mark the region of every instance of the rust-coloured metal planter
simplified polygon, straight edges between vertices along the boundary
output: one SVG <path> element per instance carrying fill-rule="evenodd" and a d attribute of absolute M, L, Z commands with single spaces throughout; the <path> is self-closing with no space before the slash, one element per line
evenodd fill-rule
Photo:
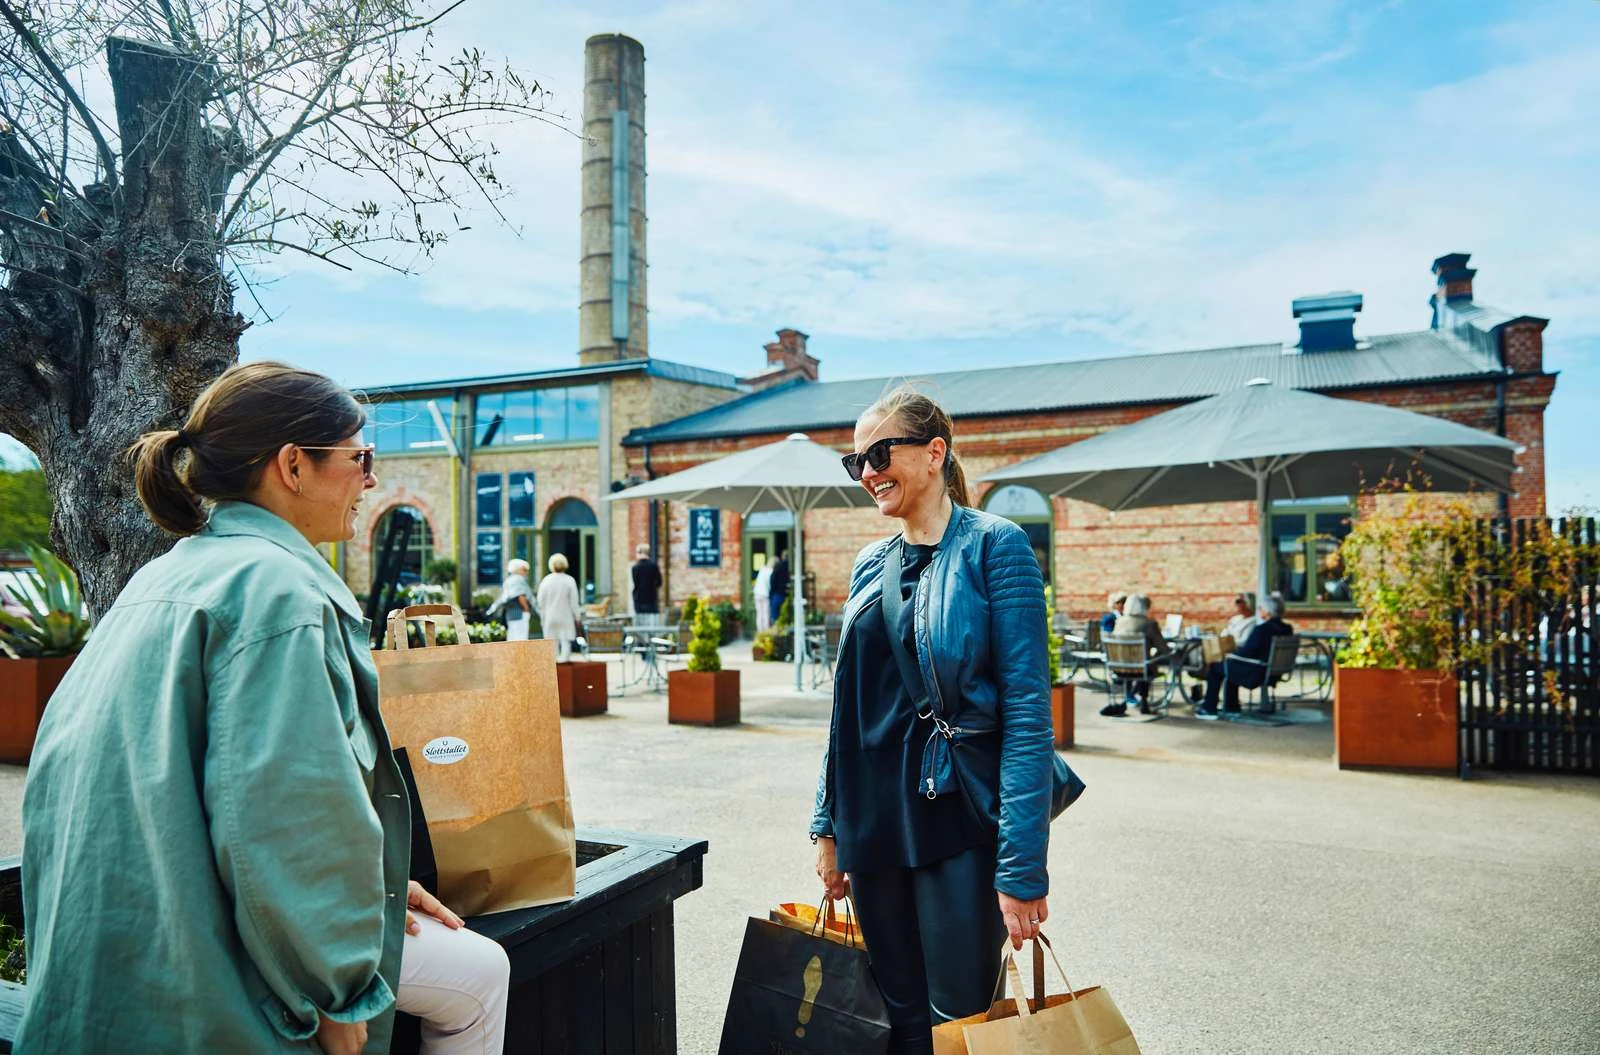
<path fill-rule="evenodd" d="M 740 685 L 739 670 L 728 670 L 706 673 L 675 670 L 668 674 L 668 719 L 670 723 L 709 726 L 736 724 L 740 721 Z"/>
<path fill-rule="evenodd" d="M 1458 767 L 1459 741 L 1459 715 L 1456 677 L 1443 672 L 1340 667 L 1335 670 L 1334 712 L 1335 758 L 1340 768 L 1380 768 L 1455 772 Z"/>
<path fill-rule="evenodd" d="M 1051 707 L 1055 749 L 1073 748 L 1075 741 L 1075 686 L 1070 684 L 1058 684 L 1051 687 Z"/>
<path fill-rule="evenodd" d="M 575 661 L 556 664 L 560 714 L 565 717 L 581 717 L 605 713 L 607 709 L 607 683 L 606 664 L 602 662 Z"/>
<path fill-rule="evenodd" d="M 29 761 L 40 721 L 48 701 L 76 657 L 64 656 L 36 659 L 0 659 L 0 762 L 25 765 Z"/>

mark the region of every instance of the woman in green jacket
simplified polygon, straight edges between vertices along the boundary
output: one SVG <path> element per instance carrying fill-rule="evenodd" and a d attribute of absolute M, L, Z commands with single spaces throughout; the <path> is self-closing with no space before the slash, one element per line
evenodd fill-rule
<path fill-rule="evenodd" d="M 313 545 L 351 539 L 363 493 L 376 485 L 362 408 L 347 391 L 322 376 L 267 362 L 229 369 L 200 397 L 182 429 L 147 433 L 133 448 L 139 498 L 155 524 L 183 539 L 136 574 L 104 617 L 52 700 L 41 724 L 24 799 L 24 883 L 31 993 L 16 1050 L 61 1055 L 122 1050 L 207 1053 L 387 1051 L 395 1004 L 429 1018 L 427 1039 L 476 1031 L 477 1051 L 499 1051 L 505 1000 L 505 954 L 408 880 L 410 816 L 405 791 L 380 715 L 367 625 L 353 596 Z M 418 971 L 453 972 L 462 960 L 476 965 L 466 988 L 478 1022 L 453 1018 Z"/>

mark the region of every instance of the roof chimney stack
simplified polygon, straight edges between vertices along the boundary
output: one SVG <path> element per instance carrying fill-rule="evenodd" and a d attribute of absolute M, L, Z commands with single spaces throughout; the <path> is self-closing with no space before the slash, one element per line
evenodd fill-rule
<path fill-rule="evenodd" d="M 1444 309 L 1466 307 L 1473 302 L 1473 280 L 1477 270 L 1466 266 L 1471 255 L 1467 253 L 1452 253 L 1436 258 L 1431 267 L 1436 279 L 1436 290 L 1429 300 L 1433 310 L 1432 328 L 1439 329 L 1444 327 Z"/>
<path fill-rule="evenodd" d="M 1305 353 L 1325 351 L 1352 350 L 1357 347 L 1354 331 L 1354 320 L 1363 305 L 1363 296 L 1350 290 L 1326 294 L 1297 298 L 1292 301 L 1293 316 L 1299 320 L 1301 335 L 1298 350 Z"/>

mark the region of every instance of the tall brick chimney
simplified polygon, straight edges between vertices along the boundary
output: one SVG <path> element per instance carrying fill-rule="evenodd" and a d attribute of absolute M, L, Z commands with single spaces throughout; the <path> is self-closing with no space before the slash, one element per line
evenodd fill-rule
<path fill-rule="evenodd" d="M 759 391 L 779 384 L 798 379 L 818 381 L 820 361 L 807 351 L 808 335 L 793 328 L 783 328 L 776 332 L 777 340 L 765 345 L 768 366 L 766 370 L 754 376 L 741 379 L 740 383 Z"/>
<path fill-rule="evenodd" d="M 1446 307 L 1459 307 L 1470 305 L 1473 300 L 1473 279 L 1477 270 L 1466 266 L 1470 257 L 1470 253 L 1450 253 L 1433 260 L 1432 269 L 1436 282 L 1436 288 L 1429 301 L 1433 309 L 1432 329 L 1440 329 L 1445 322 L 1443 315 Z"/>

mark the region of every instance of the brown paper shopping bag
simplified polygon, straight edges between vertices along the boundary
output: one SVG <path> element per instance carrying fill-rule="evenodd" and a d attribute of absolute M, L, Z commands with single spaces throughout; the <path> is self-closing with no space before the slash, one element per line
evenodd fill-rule
<path fill-rule="evenodd" d="M 1201 643 L 1203 661 L 1207 664 L 1220 664 L 1235 649 L 1235 641 L 1232 636 L 1225 634 L 1203 637 Z"/>
<path fill-rule="evenodd" d="M 837 915 L 832 900 L 824 898 L 822 910 L 807 903 L 781 903 L 769 911 L 769 920 L 791 929 L 811 934 L 853 948 L 865 950 L 866 946 L 855 917 L 853 902 L 847 901 L 843 919 Z"/>
<path fill-rule="evenodd" d="M 453 605 L 423 605 L 391 613 L 384 651 L 376 653 L 382 712 L 394 745 L 407 748 L 437 861 L 440 899 L 462 915 L 475 915 L 564 901 L 575 894 L 576 842 L 564 772 L 553 642 L 540 641 L 469 644 L 465 620 Z M 407 648 L 406 621 L 425 617 L 425 640 L 434 644 L 434 617 L 450 620 L 461 643 L 451 647 Z"/>
<path fill-rule="evenodd" d="M 1034 943 L 1034 999 L 1031 1003 L 1024 997 L 1021 976 L 1009 952 L 1003 970 L 1015 998 L 998 1001 L 989 1012 L 942 1024 L 933 1029 L 935 1055 L 1140 1055 L 1134 1036 L 1106 990 L 1097 986 L 1073 992 L 1052 949 L 1050 954 L 1070 992 L 1044 997 L 1043 948 L 1050 948 L 1042 934 Z"/>

